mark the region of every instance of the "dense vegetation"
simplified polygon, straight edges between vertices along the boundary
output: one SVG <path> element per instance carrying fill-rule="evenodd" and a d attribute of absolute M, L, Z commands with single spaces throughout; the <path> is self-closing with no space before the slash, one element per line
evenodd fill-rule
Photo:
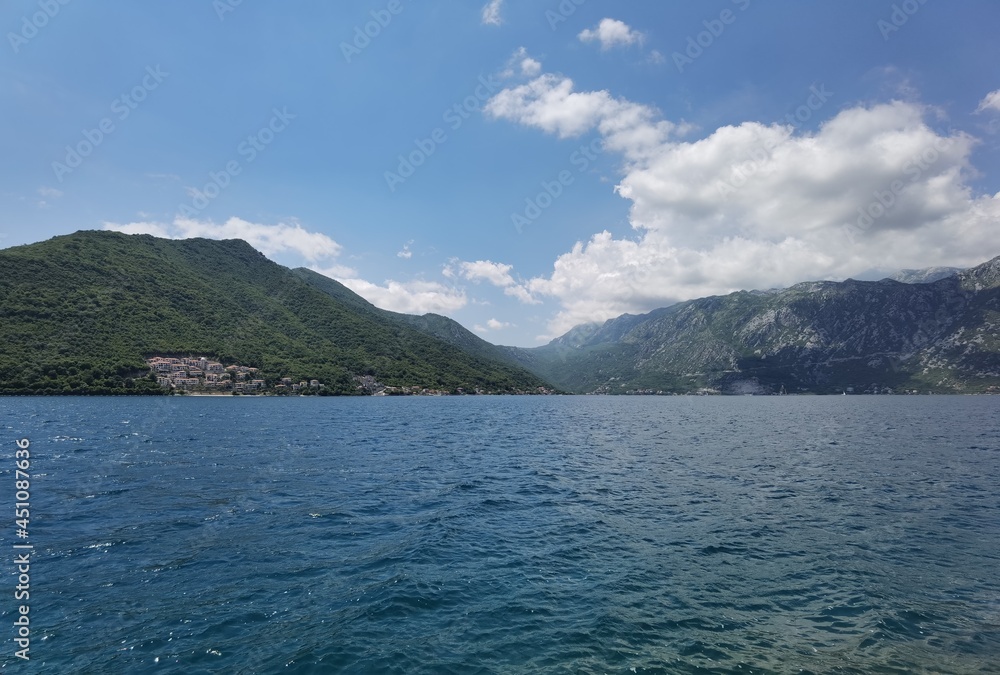
<path fill-rule="evenodd" d="M 259 367 L 270 384 L 281 377 L 322 380 L 328 393 L 357 394 L 356 376 L 371 376 L 387 386 L 494 392 L 533 391 L 545 382 L 516 366 L 471 354 L 386 315 L 359 310 L 360 297 L 336 298 L 311 286 L 289 269 L 273 263 L 243 241 L 169 240 L 107 232 L 82 232 L 0 252 L 0 394 L 162 394 L 142 360 L 151 355 L 207 355 L 223 362 Z"/>

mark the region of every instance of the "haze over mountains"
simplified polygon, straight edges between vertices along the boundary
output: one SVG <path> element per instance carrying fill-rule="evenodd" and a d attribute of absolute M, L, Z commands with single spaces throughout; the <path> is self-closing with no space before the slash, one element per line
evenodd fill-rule
<path fill-rule="evenodd" d="M 471 393 L 537 393 L 552 388 L 575 393 L 946 393 L 998 391 L 1000 380 L 1000 257 L 966 271 L 943 268 L 901 272 L 894 281 L 805 282 L 783 290 L 747 291 L 681 303 L 638 316 L 625 315 L 604 323 L 580 326 L 543 347 L 529 349 L 491 345 L 449 318 L 432 314 L 413 316 L 379 309 L 338 282 L 307 269 L 285 269 L 240 240 L 172 240 L 105 232 L 82 232 L 0 252 L 0 394 L 161 393 L 157 384 L 147 379 L 142 358 L 155 354 L 207 354 L 230 363 L 259 367 L 268 378 L 320 379 L 335 394 L 370 393 L 370 384 Z"/>

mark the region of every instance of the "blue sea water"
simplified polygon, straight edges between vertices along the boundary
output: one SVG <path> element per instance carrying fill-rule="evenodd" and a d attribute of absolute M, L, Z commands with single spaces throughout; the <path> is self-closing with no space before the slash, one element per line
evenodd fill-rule
<path fill-rule="evenodd" d="M 0 510 L 11 517 L 0 529 L 3 669 L 65 673 L 1000 673 L 1000 397 L 527 397 L 276 399 L 222 397 L 142 399 L 0 398 Z M 15 658 L 14 481 L 15 439 L 31 440 L 31 665 Z"/>

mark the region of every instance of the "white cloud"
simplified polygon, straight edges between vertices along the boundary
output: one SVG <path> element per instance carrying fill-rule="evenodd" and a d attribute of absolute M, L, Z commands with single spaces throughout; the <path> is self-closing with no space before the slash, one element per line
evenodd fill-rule
<path fill-rule="evenodd" d="M 988 110 L 1000 112 L 1000 90 L 996 90 L 988 94 L 980 103 L 977 112 L 982 112 Z"/>
<path fill-rule="evenodd" d="M 343 265 L 333 265 L 324 267 L 313 266 L 311 269 L 318 273 L 336 280 L 357 278 L 358 272 L 353 268 Z"/>
<path fill-rule="evenodd" d="M 241 239 L 268 256 L 285 252 L 297 253 L 310 262 L 334 258 L 341 253 L 342 247 L 328 235 L 308 231 L 297 223 L 290 224 L 280 223 L 272 225 L 254 223 L 234 217 L 221 224 L 178 217 L 171 223 L 140 222 L 127 224 L 105 223 L 104 229 L 133 234 L 149 234 L 160 237 L 178 239 L 200 237 L 212 239 Z"/>
<path fill-rule="evenodd" d="M 608 50 L 617 46 L 630 46 L 643 43 L 645 36 L 640 32 L 634 30 L 625 23 L 619 20 L 608 18 L 603 18 L 595 29 L 585 29 L 577 36 L 581 42 L 599 42 L 602 50 Z"/>
<path fill-rule="evenodd" d="M 498 287 L 506 287 L 516 283 L 511 274 L 512 266 L 505 264 L 479 260 L 474 262 L 461 262 L 459 266 L 461 276 L 471 281 L 477 282 L 484 280 L 489 282 Z"/>
<path fill-rule="evenodd" d="M 630 202 L 630 221 L 636 234 L 619 240 L 605 230 L 576 245 L 556 260 L 551 274 L 526 283 L 530 295 L 557 297 L 562 309 L 548 327 L 553 337 L 580 323 L 605 320 L 626 313 L 644 312 L 683 300 L 746 289 L 779 287 L 810 279 L 841 279 L 870 271 L 943 265 L 970 266 L 998 254 L 996 232 L 1000 218 L 1000 195 L 976 195 L 967 182 L 974 139 L 962 133 L 937 133 L 926 121 L 936 112 L 913 103 L 899 102 L 841 110 L 814 132 L 800 132 L 791 126 L 751 122 L 719 128 L 702 139 L 682 143 L 674 138 L 681 127 L 661 119 L 656 110 L 600 92 L 574 92 L 571 80 L 545 74 L 529 84 L 501 91 L 486 107 L 491 114 L 564 137 L 597 130 L 605 140 L 605 149 L 619 152 L 626 159 L 616 192 Z"/>
<path fill-rule="evenodd" d="M 536 127 L 563 138 L 574 137 L 596 129 L 605 137 L 606 149 L 621 152 L 630 160 L 637 160 L 651 149 L 656 149 L 671 136 L 685 133 L 689 130 L 687 126 L 660 119 L 660 114 L 655 108 L 615 98 L 608 91 L 586 92 L 575 92 L 573 80 L 551 74 L 544 74 L 528 83 L 501 91 L 485 105 L 485 113 L 495 118 L 510 120 L 524 125 Z"/>
<path fill-rule="evenodd" d="M 408 260 L 412 258 L 413 253 L 410 249 L 410 245 L 411 246 L 413 242 L 412 240 L 403 245 L 403 249 L 396 253 L 399 258 Z"/>
<path fill-rule="evenodd" d="M 541 73 L 542 66 L 540 62 L 530 57 L 526 57 L 520 63 L 522 76 L 523 75 L 530 77 L 534 77 Z"/>
<path fill-rule="evenodd" d="M 418 280 L 406 282 L 388 280 L 381 286 L 361 279 L 353 278 L 336 278 L 343 284 L 376 306 L 386 310 L 411 314 L 422 314 L 429 313 L 448 314 L 463 308 L 469 303 L 464 292 L 440 283 Z"/>
<path fill-rule="evenodd" d="M 491 0 L 483 7 L 481 16 L 483 25 L 493 25 L 497 26 L 502 25 L 503 21 L 501 14 L 504 0 Z"/>
<path fill-rule="evenodd" d="M 524 304 L 541 304 L 541 301 L 534 297 L 526 285 L 512 285 L 504 288 L 504 294 L 514 298 Z"/>
<path fill-rule="evenodd" d="M 481 333 L 486 333 L 492 331 L 497 331 L 509 328 L 515 327 L 514 324 L 507 322 L 502 322 L 494 318 L 487 320 L 486 327 L 479 324 L 474 325 L 474 331 Z"/>
<path fill-rule="evenodd" d="M 457 273 L 451 266 L 445 268 L 444 275 L 450 278 L 456 275 L 475 283 L 486 281 L 499 288 L 503 289 L 505 294 L 516 299 L 525 304 L 540 304 L 538 300 L 534 298 L 528 288 L 518 282 L 511 273 L 512 265 L 479 260 L 479 261 L 458 263 Z"/>
<path fill-rule="evenodd" d="M 507 78 L 511 78 L 519 75 L 529 77 L 535 77 L 541 73 L 542 69 L 542 63 L 531 57 L 528 53 L 526 48 L 522 46 L 517 49 L 508 60 L 505 68 L 500 77 Z"/>

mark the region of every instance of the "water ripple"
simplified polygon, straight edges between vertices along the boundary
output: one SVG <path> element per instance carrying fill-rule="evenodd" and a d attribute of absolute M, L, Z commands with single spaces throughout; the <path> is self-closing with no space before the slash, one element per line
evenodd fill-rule
<path fill-rule="evenodd" d="M 33 656 L 54 672 L 286 673 L 989 673 L 1000 669 L 1000 461 L 997 398 L 490 398 L 353 400 L 15 399 L 2 401 L 9 419 L 25 420 L 15 432 L 32 438 L 32 504 L 38 584 L 32 591 Z M 9 448 L 0 473 L 12 473 Z"/>

